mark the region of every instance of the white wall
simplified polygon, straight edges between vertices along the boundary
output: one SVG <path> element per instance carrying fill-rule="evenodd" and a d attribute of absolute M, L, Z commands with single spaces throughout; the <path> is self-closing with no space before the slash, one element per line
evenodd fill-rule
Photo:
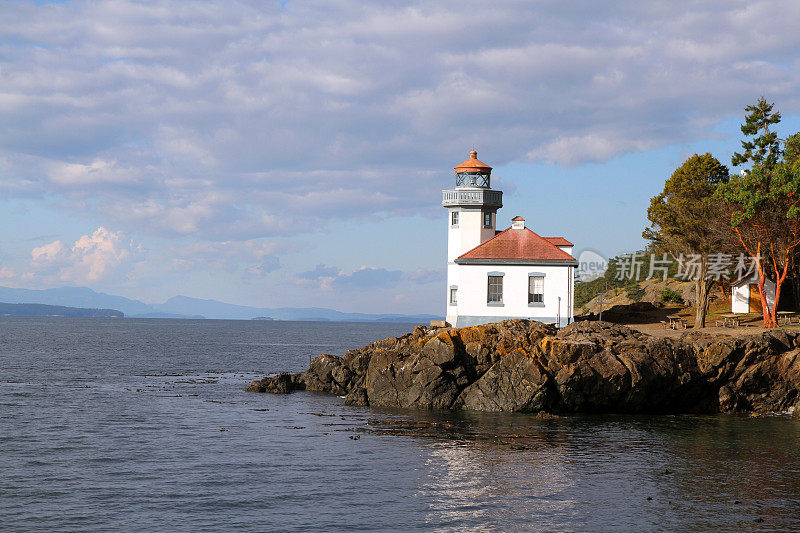
<path fill-rule="evenodd" d="M 452 325 L 456 325 L 458 314 L 458 309 L 457 305 L 450 305 L 450 289 L 452 285 L 460 288 L 459 271 L 458 266 L 454 263 L 448 263 L 447 268 L 447 281 L 445 301 L 446 317 L 446 321 Z M 456 298 L 460 299 L 461 295 L 460 289 Z"/>
<path fill-rule="evenodd" d="M 448 255 L 447 259 L 448 263 L 453 262 L 456 258 L 491 238 L 495 236 L 495 222 L 496 214 L 492 212 L 492 226 L 488 228 L 483 228 L 483 210 L 479 208 L 451 207 L 448 211 Z M 459 223 L 457 227 L 451 226 L 452 214 L 455 211 L 459 213 Z"/>
<path fill-rule="evenodd" d="M 558 248 L 567 253 L 571 255 L 572 255 L 573 247 L 574 246 L 558 246 Z"/>
<path fill-rule="evenodd" d="M 750 284 L 758 284 L 758 274 L 754 273 L 752 277 L 746 280 L 742 280 L 739 284 L 732 287 L 731 310 L 734 313 L 749 313 L 749 308 Z M 774 304 L 776 287 L 774 283 L 767 278 L 764 286 L 768 304 L 771 308 Z"/>
<path fill-rule="evenodd" d="M 537 319 L 547 322 L 555 322 L 559 312 L 559 296 L 560 298 L 560 317 L 562 326 L 572 321 L 573 315 L 572 305 L 573 283 L 572 268 L 564 266 L 474 265 L 454 265 L 456 271 L 452 272 L 448 269 L 448 278 L 458 280 L 458 304 L 454 313 L 448 305 L 448 322 L 456 326 L 469 325 L 476 321 L 480 323 L 502 320 L 508 318 L 526 318 Z M 544 273 L 544 306 L 529 306 L 528 301 L 528 278 L 530 273 Z M 503 306 L 490 306 L 487 302 L 488 276 L 490 272 L 503 272 Z"/>
<path fill-rule="evenodd" d="M 448 243 L 447 266 L 447 280 L 445 296 L 446 321 L 452 324 L 456 324 L 458 311 L 456 306 L 450 306 L 450 286 L 459 286 L 459 267 L 453 262 L 456 258 L 491 238 L 495 236 L 496 213 L 492 212 L 492 225 L 488 228 L 483 227 L 483 208 L 449 207 L 447 218 Z M 453 211 L 459 212 L 459 223 L 457 227 L 451 225 Z M 462 294 L 459 289 L 459 299 Z"/>

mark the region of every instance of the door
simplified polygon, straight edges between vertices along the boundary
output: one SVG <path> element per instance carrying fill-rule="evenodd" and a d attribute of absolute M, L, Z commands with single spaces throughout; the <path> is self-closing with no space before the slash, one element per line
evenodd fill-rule
<path fill-rule="evenodd" d="M 762 309 L 761 299 L 760 295 L 758 291 L 758 285 L 754 284 L 749 284 L 749 312 L 761 314 L 763 310 Z"/>

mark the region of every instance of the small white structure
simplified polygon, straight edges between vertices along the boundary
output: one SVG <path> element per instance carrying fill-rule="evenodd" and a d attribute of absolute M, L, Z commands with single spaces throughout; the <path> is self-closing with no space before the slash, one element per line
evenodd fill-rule
<path fill-rule="evenodd" d="M 496 211 L 502 207 L 502 192 L 490 188 L 491 168 L 477 159 L 477 153 L 473 149 L 468 160 L 456 167 L 456 188 L 443 191 L 443 207 L 448 209 L 447 302 L 446 321 L 457 328 L 499 321 L 510 318 L 528 318 L 564 326 L 573 321 L 574 275 L 578 262 L 572 255 L 573 244 L 562 237 L 541 237 L 528 228 L 523 217 L 512 218 L 512 226 L 504 231 L 496 231 Z"/>
<path fill-rule="evenodd" d="M 731 313 L 755 313 L 762 314 L 762 309 L 761 299 L 758 289 L 759 277 L 757 271 L 731 283 L 732 294 L 731 299 Z M 764 285 L 764 290 L 767 298 L 767 302 L 770 308 L 774 305 L 776 284 L 767 278 Z"/>

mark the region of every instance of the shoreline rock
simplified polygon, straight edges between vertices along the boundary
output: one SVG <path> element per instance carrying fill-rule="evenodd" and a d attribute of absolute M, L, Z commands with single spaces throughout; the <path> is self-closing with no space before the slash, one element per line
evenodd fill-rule
<path fill-rule="evenodd" d="M 340 356 L 323 354 L 314 359 L 307 371 L 295 374 L 284 373 L 252 382 L 247 391 L 285 393 L 297 390 L 317 391 L 344 396 L 347 405 L 432 409 L 466 409 L 475 411 L 550 413 L 645 413 L 788 412 L 800 406 L 800 332 L 781 329 L 747 337 L 733 337 L 688 331 L 678 339 L 653 337 L 618 324 L 580 321 L 558 331 L 553 326 L 527 320 L 508 320 L 497 323 L 458 329 L 417 326 L 412 332 L 395 338 L 384 339 Z"/>

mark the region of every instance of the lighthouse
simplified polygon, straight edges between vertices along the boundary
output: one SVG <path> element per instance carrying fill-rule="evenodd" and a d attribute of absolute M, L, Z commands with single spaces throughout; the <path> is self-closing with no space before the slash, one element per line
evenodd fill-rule
<path fill-rule="evenodd" d="M 555 323 L 560 326 L 571 323 L 573 315 L 574 271 L 578 261 L 571 255 L 573 244 L 562 237 L 541 237 L 526 226 L 525 219 L 520 216 L 513 217 L 511 227 L 502 231 L 497 230 L 497 212 L 502 206 L 502 191 L 491 189 L 492 167 L 478 159 L 476 150 L 472 150 L 467 160 L 455 167 L 455 188 L 443 190 L 442 204 L 447 210 L 447 261 L 446 320 L 452 326 L 463 327 L 499 321 L 510 318 L 526 318 Z"/>
<path fill-rule="evenodd" d="M 459 271 L 454 259 L 493 237 L 495 233 L 496 213 L 502 206 L 502 191 L 491 189 L 491 175 L 492 167 L 478 160 L 477 153 L 474 149 L 469 153 L 470 158 L 455 167 L 455 188 L 443 191 L 443 205 L 448 211 L 447 288 L 447 322 L 455 326 L 457 319 L 455 313 L 457 309 L 459 281 L 458 277 Z"/>

